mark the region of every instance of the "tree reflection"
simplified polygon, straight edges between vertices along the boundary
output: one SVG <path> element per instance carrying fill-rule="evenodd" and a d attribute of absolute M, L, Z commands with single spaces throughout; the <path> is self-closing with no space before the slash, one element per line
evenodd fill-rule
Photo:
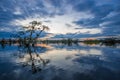
<path fill-rule="evenodd" d="M 0 44 L 3 49 L 5 48 L 6 44 L 6 42 L 4 38 L 1 40 L 0 39 Z"/>
<path fill-rule="evenodd" d="M 31 66 L 31 70 L 33 74 L 38 72 L 42 70 L 42 68 L 43 68 L 48 64 L 50 60 L 46 59 L 43 59 L 37 52 L 38 49 L 44 49 L 41 47 L 39 47 L 27 45 L 21 45 L 23 46 L 19 45 L 18 50 L 19 48 L 19 58 L 21 59 L 22 65 L 23 67 L 27 67 Z M 29 55 L 26 57 L 24 56 Z M 28 54 L 23 54 L 26 53 Z"/>

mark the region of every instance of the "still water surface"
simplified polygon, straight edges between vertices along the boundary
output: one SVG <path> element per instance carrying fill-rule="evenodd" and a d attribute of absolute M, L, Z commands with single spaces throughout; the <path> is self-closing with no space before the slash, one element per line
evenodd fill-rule
<path fill-rule="evenodd" d="M 115 47 L 116 46 L 111 47 L 109 46 L 91 45 L 87 45 L 80 43 L 81 44 L 73 45 L 53 44 L 47 44 L 49 45 L 41 44 L 37 44 L 36 50 L 29 51 L 29 48 L 28 50 L 23 48 L 18 48 L 17 45 L 13 45 L 9 46 L 9 45 L 4 46 L 0 46 L 0 80 L 120 80 L 120 48 L 119 46 Z"/>

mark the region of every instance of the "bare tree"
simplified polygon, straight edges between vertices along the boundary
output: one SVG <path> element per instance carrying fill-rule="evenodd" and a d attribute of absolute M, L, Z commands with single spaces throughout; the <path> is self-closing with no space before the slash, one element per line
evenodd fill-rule
<path fill-rule="evenodd" d="M 41 25 L 43 24 L 41 22 L 33 21 L 31 22 L 30 23 L 30 24 L 26 26 L 23 26 L 22 30 L 17 34 L 18 36 L 19 48 L 20 54 L 21 52 L 28 53 L 30 58 L 28 62 L 24 62 L 24 64 L 27 64 L 26 66 L 31 66 L 31 69 L 33 73 L 35 73 L 39 71 L 40 69 L 41 71 L 41 68 L 36 66 L 37 61 L 38 62 L 42 64 L 43 64 L 43 66 L 47 64 L 49 61 L 49 60 L 42 59 L 40 55 L 36 53 L 38 52 L 35 50 L 37 50 L 37 46 L 34 45 L 37 44 L 37 40 L 40 36 L 43 31 L 45 31 L 49 30 L 49 27 L 45 25 Z M 32 53 L 36 55 L 37 59 L 32 55 Z M 32 63 L 30 64 L 28 65 L 28 63 Z"/>
<path fill-rule="evenodd" d="M 20 41 L 23 40 L 21 41 L 25 40 L 23 41 L 30 44 L 34 44 L 40 36 L 43 31 L 48 31 L 49 29 L 49 27 L 45 25 L 42 24 L 42 22 L 33 21 L 28 24 L 30 25 L 24 26 L 23 27 L 22 32 L 21 30 L 18 34 L 19 36 L 18 37 Z"/>

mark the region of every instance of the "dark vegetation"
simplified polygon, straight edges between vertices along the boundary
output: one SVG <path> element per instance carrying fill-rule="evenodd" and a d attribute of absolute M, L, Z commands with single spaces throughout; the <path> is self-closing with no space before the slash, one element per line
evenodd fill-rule
<path fill-rule="evenodd" d="M 84 44 L 100 44 L 102 42 L 99 40 L 84 40 L 84 42 L 83 40 Z"/>
<path fill-rule="evenodd" d="M 81 42 L 87 45 L 92 45 L 93 44 L 98 45 L 96 44 L 103 46 L 101 45 L 109 46 L 113 46 L 117 44 L 120 44 L 120 38 L 114 38 L 113 37 L 109 38 L 102 39 L 96 40 L 98 39 L 94 40 L 85 40 L 81 41 L 77 39 L 69 39 L 71 38 L 66 39 L 54 40 L 55 39 L 51 40 L 47 39 L 49 40 L 36 40 L 38 39 L 34 40 L 34 38 L 32 44 L 29 40 L 28 42 L 28 39 L 24 38 L 16 39 L 4 39 L 4 38 L 0 40 L 1 47 L 2 45 L 3 47 L 8 44 L 9 45 L 13 44 L 17 44 L 17 43 L 21 46 L 23 44 L 27 46 L 28 45 L 36 46 L 34 45 L 38 43 L 45 44 L 62 44 L 69 45 L 69 46 L 73 44 L 77 44 Z"/>
<path fill-rule="evenodd" d="M 102 47 L 102 45 L 109 46 L 116 46 L 116 44 L 120 44 L 120 38 L 116 38 L 110 37 L 112 38 L 108 38 L 97 40 L 84 40 L 83 42 L 88 45 L 96 44 L 100 44 Z"/>
<path fill-rule="evenodd" d="M 110 46 L 118 44 L 120 44 L 120 38 L 115 38 L 111 37 L 113 38 L 108 38 L 104 40 L 101 40 L 102 44 L 103 45 Z"/>
<path fill-rule="evenodd" d="M 69 38 L 67 39 L 55 40 L 41 40 L 37 42 L 45 44 L 52 44 L 50 43 L 55 44 L 64 44 L 68 45 L 77 44 L 79 43 L 79 40 L 77 39 L 74 40 Z"/>

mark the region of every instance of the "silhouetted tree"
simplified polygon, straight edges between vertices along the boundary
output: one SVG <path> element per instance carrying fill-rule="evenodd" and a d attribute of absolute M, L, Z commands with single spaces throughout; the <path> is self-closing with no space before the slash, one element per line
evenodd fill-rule
<path fill-rule="evenodd" d="M 40 37 L 41 34 L 43 31 L 49 30 L 49 27 L 45 25 L 42 24 L 41 22 L 33 21 L 29 23 L 29 25 L 26 26 L 23 26 L 22 30 L 17 34 L 17 36 L 20 39 L 20 41 L 23 41 L 23 43 L 25 42 L 27 44 L 29 43 L 30 44 L 31 43 L 33 45 L 33 43 L 35 43 L 37 39 Z M 23 40 L 24 40 L 24 41 Z M 26 41 L 26 42 L 25 41 Z"/>
<path fill-rule="evenodd" d="M 42 59 L 39 54 L 37 54 L 36 48 L 38 47 L 34 46 L 37 44 L 37 40 L 40 36 L 43 31 L 49 30 L 49 27 L 44 25 L 43 26 L 41 22 L 33 21 L 28 24 L 30 25 L 24 26 L 23 25 L 21 32 L 20 30 L 16 36 L 18 39 L 19 47 L 19 51 L 23 53 L 24 51 L 24 53 L 28 53 L 29 55 L 29 61 L 24 63 L 26 64 L 23 66 L 31 66 L 31 69 L 33 73 L 35 73 L 41 70 L 42 69 L 36 66 L 36 61 L 41 62 L 42 62 L 43 66 L 44 65 L 46 64 L 50 61 Z M 32 53 L 34 53 L 36 55 L 37 59 L 34 57 L 33 57 Z M 31 64 L 28 65 L 28 63 L 30 63 L 31 61 Z M 22 58 L 24 58 L 23 56 Z"/>

